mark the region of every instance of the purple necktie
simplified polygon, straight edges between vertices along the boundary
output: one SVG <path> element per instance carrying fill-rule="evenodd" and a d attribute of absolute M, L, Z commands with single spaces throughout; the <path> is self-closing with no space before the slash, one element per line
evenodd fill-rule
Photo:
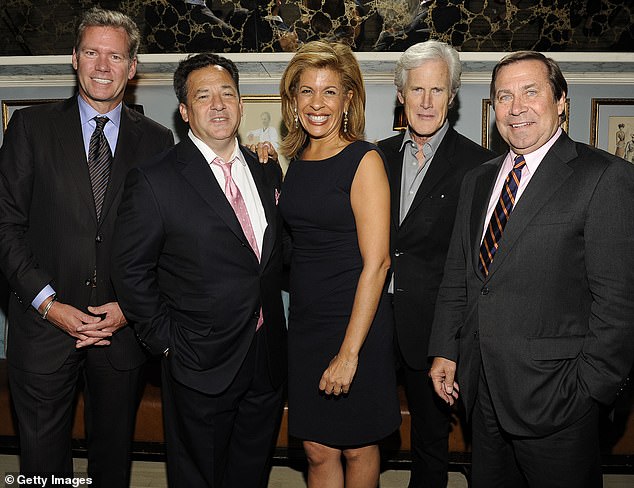
<path fill-rule="evenodd" d="M 221 158 L 217 157 L 211 163 L 218 166 L 223 170 L 225 181 L 225 194 L 232 207 L 246 237 L 257 257 L 260 261 L 260 252 L 257 243 L 252 225 L 245 202 L 238 187 L 232 177 L 231 170 L 233 164 L 237 158 L 225 163 Z M 263 317 L 261 308 L 256 330 L 259 329 L 263 322 Z"/>

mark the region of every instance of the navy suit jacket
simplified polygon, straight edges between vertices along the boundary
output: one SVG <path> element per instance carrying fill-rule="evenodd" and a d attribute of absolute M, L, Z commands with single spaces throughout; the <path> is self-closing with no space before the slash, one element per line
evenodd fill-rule
<path fill-rule="evenodd" d="M 129 173 L 117 222 L 113 256 L 113 277 L 125 314 L 133 323 L 142 342 L 155 354 L 169 348 L 169 364 L 173 377 L 182 384 L 208 394 L 218 394 L 227 388 L 239 370 L 253 340 L 261 306 L 264 318 L 262 333 L 265 334 L 271 380 L 274 386 L 280 386 L 286 377 L 286 331 L 281 298 L 282 253 L 281 242 L 281 219 L 276 207 L 282 177 L 279 166 L 274 164 L 262 165 L 246 148 L 241 148 L 257 187 L 267 220 L 260 261 L 250 246 L 230 204 L 199 149 L 187 137 L 168 152 Z"/>

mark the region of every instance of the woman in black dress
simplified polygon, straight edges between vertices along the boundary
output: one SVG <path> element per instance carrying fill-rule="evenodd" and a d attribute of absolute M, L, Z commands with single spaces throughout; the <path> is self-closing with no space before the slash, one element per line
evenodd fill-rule
<path fill-rule="evenodd" d="M 308 486 L 323 488 L 359 487 L 376 488 L 379 476 L 379 450 L 377 442 L 397 429 L 400 422 L 393 357 L 393 323 L 385 288 L 389 259 L 389 188 L 383 158 L 376 146 L 362 140 L 364 129 L 365 92 L 359 66 L 350 48 L 341 44 L 316 41 L 305 44 L 291 60 L 281 80 L 282 113 L 289 132 L 280 149 L 291 161 L 278 204 L 292 236 L 289 335 L 289 434 L 302 439 L 309 465 Z"/>

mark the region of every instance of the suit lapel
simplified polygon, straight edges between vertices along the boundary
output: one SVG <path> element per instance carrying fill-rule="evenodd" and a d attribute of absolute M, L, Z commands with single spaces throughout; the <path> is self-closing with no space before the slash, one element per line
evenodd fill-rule
<path fill-rule="evenodd" d="M 86 208 L 91 210 L 87 212 L 92 216 L 93 222 L 96 226 L 97 220 L 94 200 L 84 145 L 77 98 L 74 96 L 63 103 L 56 120 L 52 122 L 64 154 L 63 163 L 67 168 L 66 174 L 70 175 L 71 184 L 75 185 L 76 191 L 85 202 Z"/>
<path fill-rule="evenodd" d="M 391 190 L 391 206 L 392 220 L 396 229 L 400 224 L 400 195 L 402 174 L 403 154 L 401 147 L 404 136 L 403 134 L 399 136 L 393 137 L 385 141 L 384 152 L 387 161 Z"/>
<path fill-rule="evenodd" d="M 139 158 L 143 159 L 144 155 L 139 155 L 136 150 L 139 146 L 139 140 L 142 136 L 142 132 L 138 126 L 139 116 L 124 105 L 122 107 L 119 131 L 108 183 L 101 214 L 101 222 L 104 222 L 108 213 L 112 207 L 114 201 L 123 184 L 128 171 L 135 162 L 140 162 Z"/>
<path fill-rule="evenodd" d="M 177 165 L 183 177 L 195 190 L 204 201 L 208 204 L 227 226 L 249 249 L 250 245 L 230 204 L 208 165 L 202 154 L 188 137 L 177 145 Z M 247 163 L 256 183 L 266 214 L 269 225 L 266 230 L 264 244 L 269 238 L 269 227 L 274 219 L 273 209 L 268 209 L 264 202 L 273 198 L 273 194 L 269 199 L 263 198 L 265 186 L 262 175 L 255 171 L 257 162 L 245 155 Z M 261 262 L 264 262 L 264 251 L 270 255 L 271 249 L 263 244 L 263 249 L 261 253 Z M 257 259 L 254 251 L 253 253 L 253 259 Z"/>
<path fill-rule="evenodd" d="M 489 271 L 489 278 L 495 273 L 496 269 L 503 265 L 505 259 L 512 249 L 526 227 L 548 202 L 570 176 L 573 171 L 567 163 L 577 156 L 574 144 L 563 132 L 557 141 L 546 154 L 515 207 L 507 223 L 498 249 Z"/>
<path fill-rule="evenodd" d="M 484 279 L 479 269 L 478 263 L 479 259 L 479 252 L 482 234 L 485 223 L 486 213 L 494 184 L 501 165 L 504 160 L 504 156 L 501 156 L 482 166 L 485 171 L 476 178 L 472 204 L 471 206 L 472 212 L 470 222 L 471 226 L 470 231 L 472 255 L 472 265 L 478 277 Z"/>
<path fill-rule="evenodd" d="M 453 155 L 455 147 L 456 132 L 453 129 L 449 128 L 434 155 L 427 173 L 423 179 L 419 188 L 405 217 L 404 221 L 412 214 L 421 203 L 431 192 L 453 166 Z"/>
<path fill-rule="evenodd" d="M 177 146 L 177 166 L 185 180 L 192 186 L 199 195 L 219 216 L 223 221 L 244 243 L 248 244 L 240 225 L 231 206 L 202 154 L 189 138 L 185 137 Z"/>
<path fill-rule="evenodd" d="M 244 156 L 257 188 L 260 199 L 263 206 L 266 218 L 267 224 L 263 238 L 260 261 L 262 268 L 270 257 L 276 240 L 277 228 L 276 210 L 274 188 L 267 184 L 262 164 L 256 159 L 250 155 L 248 151 L 241 147 L 241 151 Z"/>

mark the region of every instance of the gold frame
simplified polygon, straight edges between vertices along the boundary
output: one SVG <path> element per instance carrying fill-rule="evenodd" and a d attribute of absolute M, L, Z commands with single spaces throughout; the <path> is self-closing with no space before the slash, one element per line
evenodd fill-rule
<path fill-rule="evenodd" d="M 593 146 L 607 151 L 609 147 L 599 147 L 599 132 L 601 121 L 601 106 L 634 106 L 634 98 L 592 98 L 591 103 L 590 135 L 589 143 Z M 632 116 L 628 115 L 627 117 L 634 116 L 634 108 L 632 108 Z M 607 128 L 607 122 L 606 124 L 606 130 Z"/>
<path fill-rule="evenodd" d="M 481 146 L 487 149 L 492 149 L 491 133 L 490 135 L 489 130 L 492 118 L 491 115 L 492 107 L 491 100 L 487 98 L 482 100 L 481 139 Z M 565 104 L 565 117 L 561 125 L 562 128 L 567 134 L 569 129 L 570 111 L 570 99 L 567 98 Z"/>
<path fill-rule="evenodd" d="M 42 104 L 56 102 L 63 99 L 23 99 L 21 100 L 2 100 L 2 118 L 3 132 L 7 130 L 9 120 L 13 112 L 18 109 L 28 107 L 28 106 Z"/>

